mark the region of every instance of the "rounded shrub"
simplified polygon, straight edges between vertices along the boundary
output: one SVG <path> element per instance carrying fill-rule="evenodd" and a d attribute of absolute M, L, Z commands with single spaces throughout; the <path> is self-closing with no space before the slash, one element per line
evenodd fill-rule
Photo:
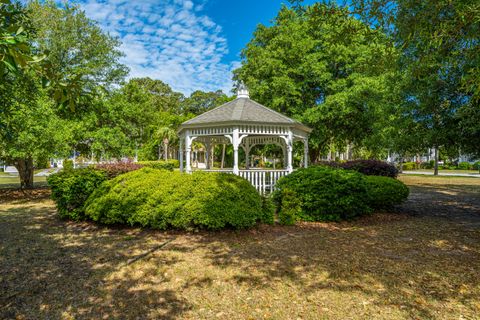
<path fill-rule="evenodd" d="M 458 163 L 457 169 L 462 170 L 468 170 L 473 169 L 473 166 L 468 162 L 462 162 Z"/>
<path fill-rule="evenodd" d="M 368 194 L 369 202 L 369 206 L 374 209 L 385 209 L 402 203 L 407 199 L 409 194 L 409 190 L 407 186 L 402 182 L 396 179 L 391 178 L 387 177 L 375 176 L 366 176 Z"/>
<path fill-rule="evenodd" d="M 145 168 L 124 174 L 112 180 L 106 181 L 90 196 L 86 203 L 86 215 L 95 221 L 107 224 L 122 224 L 137 225 L 159 229 L 184 229 L 188 230 L 200 228 L 209 229 L 220 229 L 225 227 L 240 228 L 251 227 L 260 220 L 266 219 L 264 215 L 266 211 L 262 205 L 262 199 L 253 186 L 246 180 L 237 176 L 229 174 L 198 172 L 190 174 L 160 170 L 149 168 Z"/>
<path fill-rule="evenodd" d="M 402 169 L 405 170 L 417 170 L 419 166 L 418 165 L 416 162 L 406 162 L 402 164 Z"/>
<path fill-rule="evenodd" d="M 351 218 L 371 212 L 368 202 L 367 184 L 363 174 L 353 171 L 333 168 L 325 166 L 312 166 L 312 167 L 300 169 L 282 178 L 277 182 L 276 189 L 273 195 L 274 199 L 277 204 L 277 208 L 281 211 L 284 191 L 288 189 L 288 192 L 293 192 L 297 195 L 300 202 L 301 211 L 299 214 L 301 220 L 312 221 L 337 221 Z"/>
<path fill-rule="evenodd" d="M 55 174 L 48 176 L 47 180 L 48 184 L 51 188 L 52 194 L 52 198 L 56 203 L 57 208 L 59 215 L 63 218 L 67 218 L 75 220 L 81 220 L 85 218 L 84 211 L 84 203 L 93 191 L 107 179 L 106 173 L 90 168 L 83 168 L 85 169 L 67 170 L 62 170 Z"/>

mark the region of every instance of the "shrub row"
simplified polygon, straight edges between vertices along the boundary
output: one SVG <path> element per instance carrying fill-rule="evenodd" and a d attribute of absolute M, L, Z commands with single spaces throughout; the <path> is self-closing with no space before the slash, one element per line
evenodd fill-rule
<path fill-rule="evenodd" d="M 199 228 L 210 229 L 251 227 L 259 221 L 273 220 L 273 213 L 263 204 L 262 199 L 254 187 L 247 181 L 235 175 L 216 173 L 201 173 L 187 174 L 143 168 L 120 176 L 104 183 L 94 191 L 85 204 L 86 217 L 104 224 L 125 224 L 162 229 L 172 228 L 189 230 Z"/>
<path fill-rule="evenodd" d="M 274 208 L 268 199 L 263 199 L 249 182 L 237 176 L 228 174 L 204 173 L 185 174 L 150 168 L 144 168 L 125 173 L 109 180 L 108 178 L 118 173 L 118 168 L 134 168 L 130 165 L 123 167 L 116 165 L 112 171 L 110 167 L 80 169 L 60 172 L 49 177 L 48 182 L 52 189 L 52 197 L 56 202 L 60 217 L 76 220 L 90 219 L 105 224 L 127 224 L 162 229 L 170 228 L 191 230 L 196 228 L 217 229 L 226 227 L 237 228 L 244 228 L 252 226 L 259 221 L 266 223 L 273 223 Z"/>
<path fill-rule="evenodd" d="M 375 209 L 387 208 L 402 202 L 408 197 L 408 188 L 401 182 L 393 178 L 378 176 L 367 176 L 354 171 L 324 166 L 314 166 L 298 170 L 278 181 L 276 190 L 273 194 L 280 222 L 290 224 L 297 219 L 308 221 L 339 221 L 370 213 Z"/>
<path fill-rule="evenodd" d="M 179 161 L 177 160 L 162 160 L 158 161 L 141 161 L 137 163 L 145 167 L 148 167 L 156 169 L 160 169 L 173 171 L 175 167 L 176 168 L 179 168 Z"/>
<path fill-rule="evenodd" d="M 354 161 L 338 162 L 320 162 L 319 164 L 335 168 L 340 168 L 348 170 L 353 170 L 361 173 L 366 175 L 381 176 L 385 176 L 394 178 L 398 176 L 398 171 L 396 167 L 392 164 L 383 161 L 375 160 L 352 160 Z"/>

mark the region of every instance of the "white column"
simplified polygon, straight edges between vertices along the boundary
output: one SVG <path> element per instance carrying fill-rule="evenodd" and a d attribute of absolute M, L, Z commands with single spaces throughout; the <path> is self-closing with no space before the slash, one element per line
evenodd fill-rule
<path fill-rule="evenodd" d="M 308 138 L 305 138 L 304 141 L 304 168 L 307 168 L 308 166 L 309 157 L 309 153 Z"/>
<path fill-rule="evenodd" d="M 289 173 L 293 172 L 293 134 L 291 130 L 290 130 L 288 134 L 287 145 L 287 170 Z"/>
<path fill-rule="evenodd" d="M 236 128 L 233 130 L 232 141 L 234 152 L 234 156 L 233 173 L 237 175 L 239 174 L 238 151 L 240 141 L 239 140 L 239 130 L 240 129 Z"/>
<path fill-rule="evenodd" d="M 179 155 L 180 171 L 183 172 L 184 172 L 183 155 L 183 142 L 182 138 L 180 138 L 179 145 Z"/>
<path fill-rule="evenodd" d="M 187 173 L 191 173 L 192 172 L 191 161 L 191 142 L 190 133 L 188 129 L 185 136 L 185 142 L 186 148 L 185 146 L 186 154 L 186 171 Z"/>

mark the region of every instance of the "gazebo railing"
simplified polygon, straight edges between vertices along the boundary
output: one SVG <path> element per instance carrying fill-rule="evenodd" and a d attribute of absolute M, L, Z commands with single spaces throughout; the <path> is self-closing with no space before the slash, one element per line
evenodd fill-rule
<path fill-rule="evenodd" d="M 249 170 L 240 170 L 238 175 L 247 180 L 256 188 L 258 192 L 262 194 L 271 193 L 274 189 L 274 187 L 279 179 L 289 174 L 289 170 L 270 170 L 253 169 Z M 217 170 L 201 170 L 203 171 L 212 172 L 216 172 L 233 173 L 233 169 L 219 169 Z"/>
<path fill-rule="evenodd" d="M 239 170 L 239 175 L 247 180 L 262 194 L 268 193 L 272 192 L 277 181 L 282 177 L 288 175 L 289 171 L 287 170 Z"/>

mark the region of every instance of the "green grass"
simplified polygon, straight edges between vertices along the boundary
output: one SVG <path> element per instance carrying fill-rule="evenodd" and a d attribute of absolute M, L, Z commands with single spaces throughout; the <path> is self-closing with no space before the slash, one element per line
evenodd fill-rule
<path fill-rule="evenodd" d="M 0 174 L 0 189 L 3 188 L 15 188 L 20 186 L 20 180 L 18 176 L 14 176 L 9 174 L 1 173 Z M 34 185 L 37 186 L 41 186 L 46 185 L 46 177 L 42 176 L 40 177 L 34 177 Z"/>
<path fill-rule="evenodd" d="M 441 169 L 443 170 L 439 170 L 439 173 L 453 173 L 451 174 L 458 173 L 475 174 L 479 174 L 479 171 L 477 170 L 445 170 Z M 405 171 L 409 171 L 428 172 L 432 172 L 433 174 L 434 170 L 432 169 L 419 169 L 417 170 L 403 170 Z"/>

